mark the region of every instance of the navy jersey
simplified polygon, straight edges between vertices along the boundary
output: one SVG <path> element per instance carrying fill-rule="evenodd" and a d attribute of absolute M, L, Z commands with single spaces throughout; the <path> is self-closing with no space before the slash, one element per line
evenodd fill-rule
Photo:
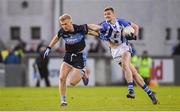
<path fill-rule="evenodd" d="M 61 38 L 61 37 L 63 38 L 65 42 L 65 46 L 66 52 L 75 53 L 77 53 L 81 51 L 85 48 L 86 44 L 85 43 L 85 36 L 88 32 L 88 29 L 87 24 L 81 25 L 77 25 L 73 24 L 74 30 L 73 32 L 65 31 L 61 28 L 58 33 L 58 37 Z"/>
<path fill-rule="evenodd" d="M 100 24 L 102 28 L 101 28 L 99 32 L 100 36 L 100 39 L 108 41 L 110 41 L 116 44 L 120 44 L 128 41 L 127 40 L 126 38 L 122 36 L 122 31 L 124 27 L 132 25 L 131 24 L 131 23 L 127 21 L 126 21 L 123 19 L 116 19 L 116 23 L 113 25 L 106 21 L 104 21 Z"/>

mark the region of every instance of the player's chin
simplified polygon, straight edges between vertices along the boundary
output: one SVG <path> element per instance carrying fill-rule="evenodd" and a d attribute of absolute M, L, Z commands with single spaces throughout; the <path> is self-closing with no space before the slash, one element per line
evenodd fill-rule
<path fill-rule="evenodd" d="M 112 20 L 110 18 L 106 18 L 106 21 L 109 22 Z"/>
<path fill-rule="evenodd" d="M 64 28 L 64 31 L 70 31 L 68 29 Z"/>

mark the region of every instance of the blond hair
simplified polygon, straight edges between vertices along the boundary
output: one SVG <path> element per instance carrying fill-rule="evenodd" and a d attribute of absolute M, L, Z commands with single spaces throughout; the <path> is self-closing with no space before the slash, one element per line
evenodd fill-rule
<path fill-rule="evenodd" d="M 61 21 L 68 20 L 66 19 L 72 20 L 71 16 L 68 14 L 63 14 L 63 15 L 59 17 L 59 21 Z"/>

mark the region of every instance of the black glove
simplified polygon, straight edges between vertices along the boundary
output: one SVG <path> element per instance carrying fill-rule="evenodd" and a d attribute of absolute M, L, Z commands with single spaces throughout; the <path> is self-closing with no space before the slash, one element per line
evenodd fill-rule
<path fill-rule="evenodd" d="M 124 37 L 128 40 L 137 40 L 137 36 L 133 33 L 131 33 L 131 34 Z"/>
<path fill-rule="evenodd" d="M 44 56 L 42 57 L 46 58 L 48 56 L 51 49 L 50 47 L 47 47 L 45 53 L 44 51 Z"/>

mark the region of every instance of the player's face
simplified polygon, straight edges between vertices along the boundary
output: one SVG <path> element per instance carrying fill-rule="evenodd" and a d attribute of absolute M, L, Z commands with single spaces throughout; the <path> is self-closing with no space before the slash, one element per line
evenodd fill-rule
<path fill-rule="evenodd" d="M 111 10 L 108 10 L 104 12 L 104 18 L 108 21 L 112 21 L 115 17 L 114 11 L 113 13 Z"/>
<path fill-rule="evenodd" d="M 72 27 L 72 21 L 69 19 L 67 19 L 63 21 L 60 21 L 60 24 L 64 31 L 69 31 L 73 30 Z"/>

